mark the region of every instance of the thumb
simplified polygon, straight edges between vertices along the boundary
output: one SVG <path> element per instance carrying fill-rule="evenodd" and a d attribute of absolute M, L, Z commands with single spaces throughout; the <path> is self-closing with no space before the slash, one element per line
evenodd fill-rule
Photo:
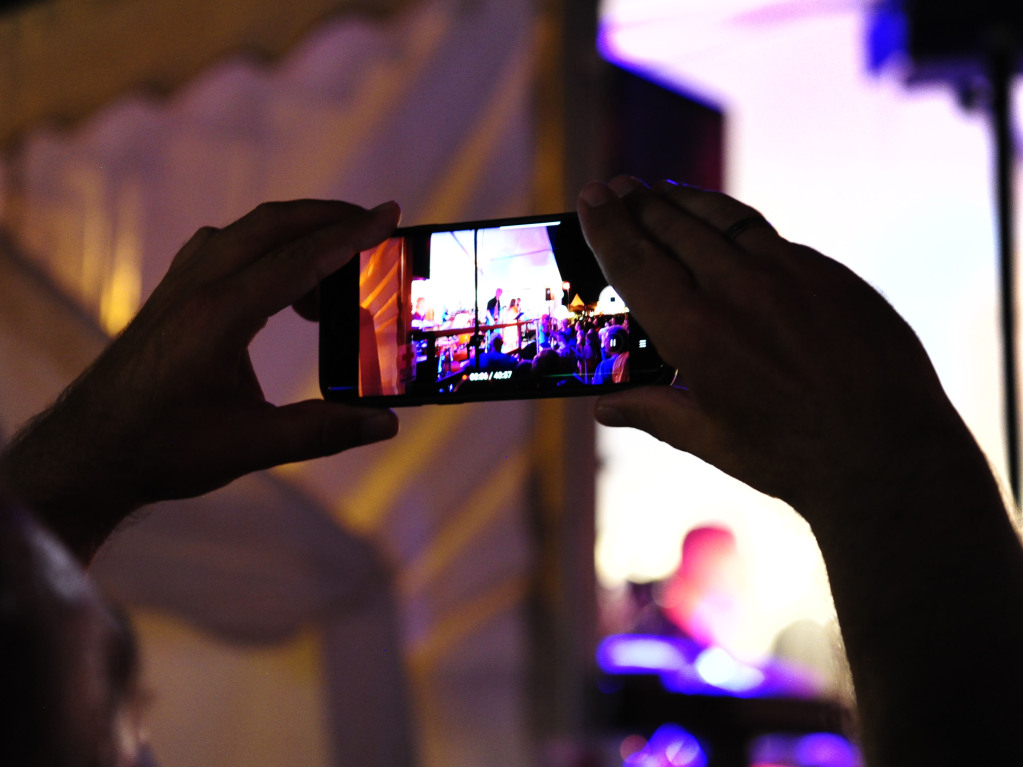
<path fill-rule="evenodd" d="M 307 460 L 332 455 L 347 449 L 388 439 L 398 432 L 398 417 L 390 410 L 341 405 L 320 400 L 309 400 L 275 408 L 267 411 L 260 436 L 249 442 L 249 448 L 262 454 L 251 456 L 253 463 L 270 466 Z"/>
<path fill-rule="evenodd" d="M 714 460 L 715 447 L 720 441 L 718 430 L 710 418 L 704 413 L 688 391 L 670 386 L 653 386 L 632 389 L 600 397 L 596 403 L 595 416 L 598 422 L 608 427 L 630 427 L 639 429 L 676 448 L 693 454 L 711 463 L 720 463 Z"/>
<path fill-rule="evenodd" d="M 774 463 L 762 450 L 751 449 L 744 438 L 730 430 L 727 425 L 704 409 L 687 390 L 666 386 L 650 386 L 603 396 L 597 401 L 595 417 L 606 426 L 629 426 L 639 429 L 680 450 L 688 453 L 757 490 L 792 503 L 795 497 L 785 475 L 774 471 Z"/>

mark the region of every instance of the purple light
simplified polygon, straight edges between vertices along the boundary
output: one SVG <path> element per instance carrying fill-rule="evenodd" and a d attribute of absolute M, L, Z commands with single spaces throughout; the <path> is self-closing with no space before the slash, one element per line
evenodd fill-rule
<path fill-rule="evenodd" d="M 746 698 L 777 697 L 809 698 L 819 694 L 819 683 L 809 672 L 776 661 L 757 666 L 743 663 L 732 658 L 723 648 L 705 647 L 689 639 L 644 635 L 619 634 L 606 637 L 597 649 L 596 658 L 599 668 L 609 675 L 638 674 L 656 674 L 666 690 L 683 694 L 726 696 Z"/>
<path fill-rule="evenodd" d="M 800 739 L 796 746 L 796 757 L 799 764 L 815 767 L 857 767 L 859 759 L 855 749 L 846 739 L 839 735 L 831 733 L 817 733 L 808 735 Z"/>
<path fill-rule="evenodd" d="M 651 635 L 613 635 L 606 638 L 599 646 L 597 652 L 597 662 L 601 669 L 608 673 L 651 673 L 674 672 L 687 664 L 686 651 L 692 654 L 694 649 L 699 652 L 694 643 Z"/>
<path fill-rule="evenodd" d="M 641 35 L 627 34 L 603 20 L 598 27 L 596 43 L 598 54 L 606 61 L 650 82 L 677 93 L 690 100 L 716 110 L 720 106 L 697 89 L 687 87 L 669 74 L 657 61 L 641 54 L 649 48 L 669 48 L 677 43 L 677 29 L 669 24 L 649 25 Z M 664 42 L 653 39 L 661 38 Z"/>
<path fill-rule="evenodd" d="M 642 749 L 630 755 L 624 762 L 624 767 L 707 767 L 707 754 L 697 739 L 682 727 L 674 724 L 665 724 L 658 729 Z"/>
<path fill-rule="evenodd" d="M 752 745 L 750 763 L 755 767 L 777 766 L 794 767 L 862 767 L 862 762 L 858 749 L 845 738 L 838 734 L 821 732 L 803 735 L 779 734 L 764 735 L 756 739 Z"/>
<path fill-rule="evenodd" d="M 737 661 L 721 648 L 717 647 L 712 647 L 703 651 L 696 660 L 694 665 L 701 678 L 709 684 L 722 689 L 739 694 L 754 690 L 765 682 L 765 675 L 757 669 Z"/>

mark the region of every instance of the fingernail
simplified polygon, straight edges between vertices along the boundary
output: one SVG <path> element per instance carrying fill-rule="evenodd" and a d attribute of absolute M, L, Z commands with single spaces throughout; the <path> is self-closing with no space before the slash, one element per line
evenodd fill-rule
<path fill-rule="evenodd" d="M 638 178 L 633 176 L 622 175 L 614 178 L 608 184 L 612 191 L 620 197 L 624 197 L 639 189 L 644 189 L 648 188 L 645 182 Z"/>
<path fill-rule="evenodd" d="M 394 209 L 400 209 L 398 204 L 395 200 L 391 200 L 380 204 L 371 209 L 370 213 L 375 213 L 382 212 Z"/>
<path fill-rule="evenodd" d="M 603 425 L 610 427 L 620 427 L 628 425 L 624 415 L 621 411 L 615 408 L 604 405 L 598 405 L 595 411 L 596 420 Z"/>
<path fill-rule="evenodd" d="M 581 191 L 580 196 L 585 203 L 591 208 L 597 208 L 606 204 L 615 198 L 614 194 L 606 185 L 601 182 L 594 181 L 586 185 Z"/>
<path fill-rule="evenodd" d="M 375 442 L 391 438 L 398 432 L 399 423 L 396 415 L 390 411 L 368 413 L 360 422 L 359 427 L 363 443 Z"/>

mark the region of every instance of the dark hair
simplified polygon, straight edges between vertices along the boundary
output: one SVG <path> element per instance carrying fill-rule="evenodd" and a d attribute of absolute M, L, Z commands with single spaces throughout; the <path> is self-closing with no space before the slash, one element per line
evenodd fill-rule
<path fill-rule="evenodd" d="M 61 762 L 59 745 L 62 731 L 59 677 L 61 664 L 53 661 L 62 654 L 50 628 L 54 619 L 44 586 L 36 575 L 38 555 L 34 550 L 25 529 L 31 523 L 26 512 L 0 497 L 0 661 L 4 666 L 3 674 L 4 682 L 0 687 L 0 704 L 4 712 L 0 726 L 0 763 L 15 765 L 57 765 Z"/>
<path fill-rule="evenodd" d="M 542 349 L 534 358 L 532 362 L 532 372 L 534 379 L 556 376 L 563 372 L 563 362 L 561 356 L 553 350 L 549 349 Z"/>
<path fill-rule="evenodd" d="M 116 710 L 135 689 L 138 671 L 137 648 L 125 617 L 109 610 L 90 589 L 81 571 L 81 596 L 75 592 L 80 586 L 70 580 L 73 571 L 53 573 L 62 547 L 27 511 L 0 495 L 0 663 L 4 664 L 0 689 L 0 764 L 39 767 L 108 767 L 116 758 L 112 726 Z M 83 668 L 90 673 L 102 673 L 107 684 L 100 699 L 79 695 Z M 85 621 L 100 620 L 102 636 L 97 645 L 81 646 L 75 632 Z M 70 552 L 63 551 L 69 568 L 75 568 Z M 92 653 L 98 653 L 99 669 L 91 665 Z"/>

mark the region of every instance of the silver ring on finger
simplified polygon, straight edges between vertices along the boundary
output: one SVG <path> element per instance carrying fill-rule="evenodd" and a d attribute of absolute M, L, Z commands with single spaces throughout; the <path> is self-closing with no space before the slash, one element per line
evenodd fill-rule
<path fill-rule="evenodd" d="M 734 223 L 723 232 L 723 235 L 728 241 L 733 242 L 742 234 L 751 229 L 759 227 L 765 227 L 775 231 L 773 225 L 761 214 L 759 213 L 743 218 Z"/>

